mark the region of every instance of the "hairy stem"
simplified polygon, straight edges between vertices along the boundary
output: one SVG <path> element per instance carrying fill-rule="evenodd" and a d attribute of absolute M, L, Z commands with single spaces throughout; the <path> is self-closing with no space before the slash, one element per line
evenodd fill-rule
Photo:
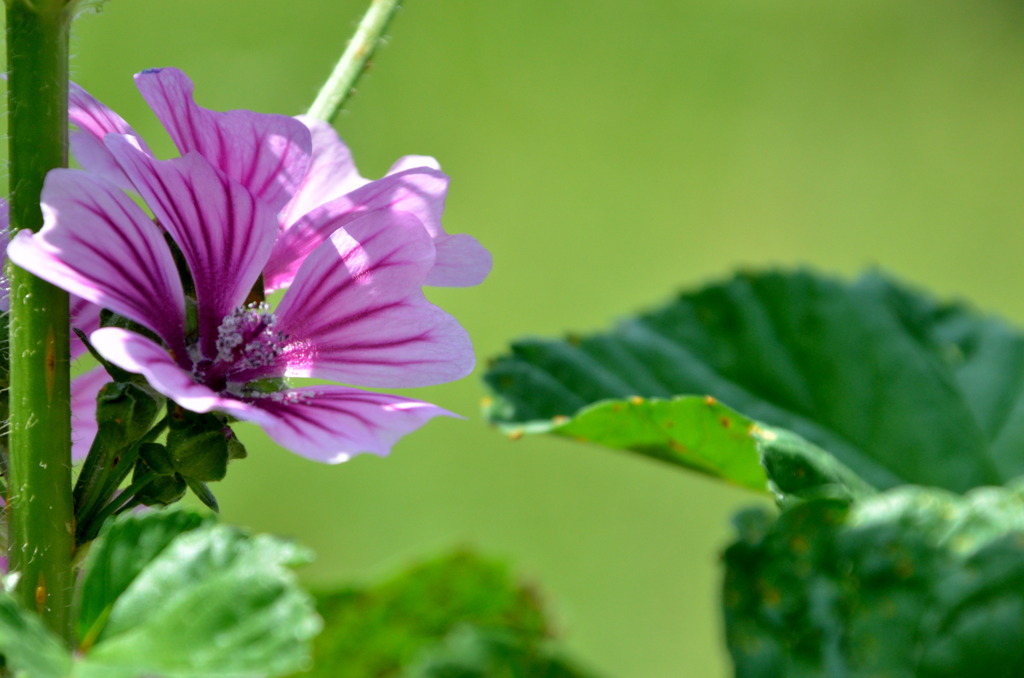
<path fill-rule="evenodd" d="M 400 0 L 372 0 L 371 4 L 359 25 L 356 32 L 327 81 L 321 89 L 307 113 L 311 117 L 330 122 L 337 116 L 353 89 L 355 84 L 364 71 L 366 64 L 379 44 L 390 22 L 400 5 Z"/>
<path fill-rule="evenodd" d="M 74 545 L 71 491 L 69 338 L 68 294 L 9 264 L 6 271 L 10 282 L 10 325 L 9 552 L 11 569 L 20 573 L 16 593 L 22 604 L 40 614 L 49 628 L 66 638 L 70 638 L 71 566 Z M 24 228 L 36 230 L 43 224 L 39 197 L 47 171 L 67 164 L 68 39 L 70 16 L 65 0 L 8 0 L 6 16 L 8 83 L 11 235 Z"/>

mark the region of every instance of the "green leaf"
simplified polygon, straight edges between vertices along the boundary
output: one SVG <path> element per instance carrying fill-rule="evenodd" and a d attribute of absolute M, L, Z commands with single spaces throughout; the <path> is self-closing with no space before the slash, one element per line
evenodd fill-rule
<path fill-rule="evenodd" d="M 318 608 L 325 621 L 325 631 L 316 639 L 313 670 L 300 675 L 310 678 L 397 678 L 425 653 L 443 644 L 454 629 L 463 625 L 471 625 L 482 632 L 505 632 L 531 648 L 549 636 L 550 630 L 535 592 L 515 582 L 504 564 L 485 560 L 470 552 L 460 551 L 415 566 L 373 587 L 348 589 L 318 596 Z"/>
<path fill-rule="evenodd" d="M 193 512 L 169 509 L 138 514 L 125 514 L 110 522 L 101 535 L 92 545 L 84 564 L 78 605 L 77 624 L 79 641 L 87 650 L 100 636 L 104 622 L 114 603 L 144 569 L 179 535 L 197 528 L 210 519 Z"/>
<path fill-rule="evenodd" d="M 585 408 L 570 419 L 562 418 L 532 423 L 530 433 L 548 432 L 584 442 L 591 442 L 618 449 L 624 449 L 719 478 L 754 490 L 772 490 L 780 499 L 787 496 L 804 497 L 823 494 L 852 498 L 873 492 L 873 488 L 821 449 L 788 431 L 760 426 L 710 397 L 682 396 L 668 400 L 636 397 L 626 400 L 607 400 Z"/>
<path fill-rule="evenodd" d="M 1024 484 L 1018 482 L 1007 488 L 979 488 L 962 497 L 934 488 L 906 486 L 850 503 L 829 498 L 794 503 L 775 520 L 760 509 L 738 516 L 739 539 L 726 551 L 724 593 L 727 639 L 739 678 L 817 678 L 887 676 L 914 678 L 1017 676 L 1024 661 L 1024 520 Z"/>
<path fill-rule="evenodd" d="M 770 490 L 781 501 L 791 497 L 832 496 L 851 499 L 874 492 L 873 488 L 826 452 L 789 431 L 760 426 L 709 397 L 683 396 L 669 400 L 634 398 L 627 400 L 607 400 L 585 408 L 574 417 L 531 423 L 530 433 L 548 432 L 617 449 L 625 449 L 755 490 Z M 525 430 L 510 428 L 513 437 Z"/>
<path fill-rule="evenodd" d="M 413 666 L 402 674 L 403 678 L 584 678 L 588 675 L 558 656 L 545 646 L 531 642 L 525 642 L 514 634 L 496 631 L 485 632 L 471 625 L 462 625 L 454 629 L 445 639 L 444 643 L 430 647 Z"/>
<path fill-rule="evenodd" d="M 1024 475 L 1024 404 L 1024 333 L 995 316 L 983 316 L 964 304 L 952 303 L 942 304 L 875 275 L 861 280 L 862 286 L 884 299 L 910 333 L 928 331 L 920 340 L 923 345 L 931 346 L 936 358 L 952 371 L 964 400 L 989 442 L 990 454 L 1004 479 Z"/>
<path fill-rule="evenodd" d="M 767 481 L 753 433 L 755 426 L 752 421 L 709 398 L 689 396 L 669 400 L 640 398 L 604 401 L 585 408 L 568 420 L 555 419 L 550 423 L 550 432 L 585 442 L 592 442 L 619 449 L 626 449 L 700 472 L 720 477 L 745 487 L 760 490 L 765 489 Z"/>
<path fill-rule="evenodd" d="M 295 670 L 308 663 L 310 642 L 321 626 L 311 597 L 299 588 L 289 566 L 308 560 L 308 553 L 289 542 L 265 536 L 252 536 L 242 531 L 213 523 L 205 523 L 176 537 L 153 558 L 114 602 L 101 637 L 75 668 L 74 678 L 125 678 L 150 675 L 172 678 L 279 676 Z"/>
<path fill-rule="evenodd" d="M 37 615 L 21 608 L 14 599 L 5 593 L 0 593 L 0 653 L 7 668 L 12 671 L 15 678 L 64 678 L 68 675 L 71 665 L 71 657 L 63 642 L 47 629 Z"/>
<path fill-rule="evenodd" d="M 761 457 L 761 464 L 770 479 L 768 486 L 781 504 L 814 498 L 827 497 L 844 501 L 852 501 L 874 493 L 875 489 L 829 454 L 806 440 L 784 429 L 771 429 L 756 425 L 752 430 L 752 435 L 757 441 Z"/>
<path fill-rule="evenodd" d="M 787 429 L 824 450 L 873 487 L 888 488 L 907 482 L 960 490 L 1003 481 L 1024 470 L 1024 336 L 995 319 L 981 316 L 960 305 L 940 304 L 874 274 L 849 284 L 803 272 L 771 272 L 737 277 L 679 297 L 659 309 L 625 320 L 608 333 L 559 341 L 528 339 L 513 344 L 511 353 L 494 361 L 484 378 L 496 396 L 487 415 L 507 430 L 551 431 L 553 418 L 576 419 L 584 408 L 608 399 L 655 398 L 709 394 L 767 428 Z M 697 450 L 702 457 L 717 457 L 715 438 L 711 450 Z"/>

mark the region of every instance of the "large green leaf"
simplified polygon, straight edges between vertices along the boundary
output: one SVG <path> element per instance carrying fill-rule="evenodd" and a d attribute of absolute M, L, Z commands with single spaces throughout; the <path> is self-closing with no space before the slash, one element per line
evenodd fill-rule
<path fill-rule="evenodd" d="M 711 398 L 690 396 L 670 399 L 651 399 L 607 400 L 584 408 L 573 417 L 550 420 L 550 432 L 585 442 L 593 442 L 619 449 L 626 449 L 703 473 L 724 478 L 736 484 L 754 489 L 766 489 L 767 481 L 756 442 L 754 423 Z"/>
<path fill-rule="evenodd" d="M 308 558 L 308 553 L 289 542 L 265 536 L 252 536 L 240 530 L 208 522 L 174 537 L 134 578 L 114 602 L 99 640 L 75 666 L 74 678 L 133 678 L 144 675 L 158 675 L 164 678 L 234 678 L 283 675 L 308 663 L 311 638 L 321 627 L 311 598 L 299 588 L 289 567 Z M 112 532 L 107 534 L 127 537 L 132 531 Z M 167 520 L 174 520 L 174 513 L 159 513 Z"/>
<path fill-rule="evenodd" d="M 530 423 L 530 432 L 550 432 L 584 442 L 592 442 L 618 449 L 625 449 L 692 470 L 714 476 L 751 489 L 773 491 L 780 499 L 789 496 L 801 497 L 811 492 L 854 497 L 874 490 L 830 455 L 795 434 L 758 425 L 710 397 L 683 396 L 670 399 L 633 397 L 627 400 L 606 400 L 584 408 L 572 418 L 562 417 Z"/>
<path fill-rule="evenodd" d="M 4 664 L 16 678 L 66 678 L 71 666 L 71 657 L 63 642 L 49 631 L 35 614 L 24 610 L 7 593 L 0 593 L 0 655 Z"/>
<path fill-rule="evenodd" d="M 99 638 L 106 618 L 117 599 L 151 561 L 155 558 L 178 536 L 197 527 L 211 519 L 189 511 L 177 509 L 150 511 L 139 514 L 126 514 L 109 523 L 103 534 L 92 544 L 84 566 L 81 580 L 77 620 L 80 644 L 87 650 Z"/>
<path fill-rule="evenodd" d="M 881 675 L 910 678 L 1007 678 L 1019 676 L 1024 658 L 1024 485 L 1018 482 L 1007 488 L 979 488 L 961 497 L 939 489 L 908 486 L 887 491 L 851 504 L 833 499 L 817 499 L 794 504 L 776 518 L 759 509 L 738 516 L 739 540 L 726 551 L 724 593 L 727 638 L 739 678 L 867 678 Z"/>
<path fill-rule="evenodd" d="M 510 431 L 560 431 L 550 423 L 575 419 L 586 408 L 607 399 L 656 398 L 708 394 L 767 427 L 790 430 L 825 450 L 873 486 L 884 488 L 912 482 L 960 491 L 1005 480 L 1024 471 L 1024 336 L 999 321 L 973 312 L 963 306 L 938 303 L 874 274 L 850 284 L 804 272 L 772 272 L 738 277 L 679 297 L 661 308 L 623 321 L 610 332 L 560 341 L 528 339 L 513 344 L 511 353 L 494 361 L 484 378 L 496 396 L 488 411 L 490 419 Z M 710 447 L 696 453 L 722 462 L 718 438 L 709 438 Z M 619 439 L 614 446 L 635 447 Z"/>
<path fill-rule="evenodd" d="M 414 566 L 379 584 L 318 595 L 318 608 L 325 621 L 325 631 L 316 639 L 313 669 L 300 675 L 311 678 L 396 678 L 409 675 L 475 675 L 463 673 L 446 674 L 439 665 L 445 661 L 446 672 L 455 659 L 465 669 L 461 628 L 475 639 L 501 637 L 510 642 L 518 659 L 540 662 L 542 642 L 550 636 L 550 629 L 535 592 L 515 581 L 505 564 L 485 559 L 471 552 L 462 550 Z M 470 662 L 470 668 L 484 666 L 493 658 L 492 646 L 484 641 L 476 662 Z"/>

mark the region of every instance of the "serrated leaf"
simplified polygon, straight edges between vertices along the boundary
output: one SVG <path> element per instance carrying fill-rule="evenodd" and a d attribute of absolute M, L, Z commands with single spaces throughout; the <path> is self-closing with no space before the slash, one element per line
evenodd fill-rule
<path fill-rule="evenodd" d="M 574 418 L 583 408 L 603 400 L 709 394 L 768 428 L 790 430 L 829 453 L 872 486 L 886 488 L 905 483 L 932 485 L 959 491 L 1008 479 L 1024 467 L 1024 336 L 995 319 L 980 316 L 962 306 L 937 303 L 874 274 L 848 285 L 806 272 L 743 275 L 679 297 L 663 307 L 627 320 L 608 333 L 562 341 L 524 340 L 513 344 L 511 353 L 496 360 L 484 377 L 496 396 L 488 414 L 500 426 L 546 431 L 555 417 Z"/>
<path fill-rule="evenodd" d="M 39 618 L 33 613 L 22 609 L 15 600 L 5 593 L 0 593 L 0 653 L 7 668 L 12 671 L 15 678 L 65 678 L 70 670 L 72 657 L 63 642 L 47 629 Z"/>
<path fill-rule="evenodd" d="M 832 499 L 817 499 L 794 504 L 775 520 L 762 511 L 744 513 L 738 518 L 739 538 L 725 554 L 724 602 L 727 638 L 738 678 L 856 678 L 881 675 L 914 678 L 1017 676 L 1024 661 L 1024 512 L 1024 485 L 1017 483 L 1008 488 L 979 488 L 962 497 L 938 489 L 907 486 L 849 503 Z"/>
<path fill-rule="evenodd" d="M 78 606 L 77 623 L 79 641 L 88 649 L 99 638 L 103 623 L 114 603 L 149 563 L 153 561 L 176 537 L 196 528 L 210 519 L 194 512 L 177 509 L 160 510 L 149 511 L 139 514 L 125 514 L 110 522 L 98 539 L 91 546 L 83 568 Z"/>
<path fill-rule="evenodd" d="M 531 647 L 549 636 L 549 628 L 535 593 L 515 581 L 504 564 L 482 558 L 468 551 L 458 551 L 439 558 L 415 565 L 382 583 L 364 588 L 352 588 L 318 596 L 318 608 L 325 621 L 325 631 L 316 639 L 313 669 L 300 675 L 306 678 L 397 678 L 426 652 L 443 644 L 454 628 L 469 624 L 485 633 L 493 631 L 507 633 Z"/>
<path fill-rule="evenodd" d="M 308 663 L 310 639 L 320 628 L 311 597 L 298 586 L 288 566 L 309 558 L 307 552 L 291 543 L 266 536 L 252 536 L 240 530 L 208 523 L 178 536 L 140 572 L 113 605 L 101 639 L 75 667 L 74 678 L 125 678 L 147 675 L 175 678 L 281 676 Z"/>

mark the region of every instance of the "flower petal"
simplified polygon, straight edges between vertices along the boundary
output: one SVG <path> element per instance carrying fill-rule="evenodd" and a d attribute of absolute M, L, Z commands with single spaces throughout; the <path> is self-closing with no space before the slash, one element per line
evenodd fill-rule
<path fill-rule="evenodd" d="M 107 144 L 162 226 L 169 232 L 181 251 L 191 271 L 196 293 L 200 348 L 208 359 L 216 356 L 217 329 L 224 318 L 242 304 L 259 276 L 273 245 L 277 232 L 276 220 L 273 213 L 240 184 L 229 178 L 196 153 L 165 161 L 156 160 L 138 151 L 122 137 L 108 136 Z"/>
<path fill-rule="evenodd" d="M 384 456 L 401 437 L 419 428 L 430 419 L 437 416 L 459 417 L 433 404 L 386 394 L 373 393 L 339 386 L 313 386 L 293 389 L 251 399 L 251 404 L 269 416 L 253 417 L 273 440 L 292 451 L 310 459 L 326 463 L 340 463 L 359 453 L 366 452 Z M 244 414 L 239 414 L 240 419 L 249 418 Z"/>
<path fill-rule="evenodd" d="M 387 175 L 395 174 L 410 169 L 428 167 L 436 170 L 440 170 L 440 163 L 434 158 L 430 156 L 413 155 L 404 156 L 395 161 L 389 169 Z"/>
<path fill-rule="evenodd" d="M 193 99 L 194 83 L 181 71 L 175 68 L 148 69 L 135 76 L 137 87 L 168 132 L 183 155 L 191 151 L 200 153 L 212 164 L 243 185 L 276 213 L 289 201 L 301 183 L 309 165 L 311 150 L 310 133 L 302 123 L 288 116 L 239 110 L 217 112 L 198 106 Z"/>
<path fill-rule="evenodd" d="M 15 264 L 85 300 L 109 309 L 148 327 L 176 350 L 184 348 L 185 304 L 180 279 L 171 253 L 160 231 L 137 205 L 110 182 L 81 170 L 53 170 L 47 176 L 42 193 L 44 226 L 36 235 L 27 230 L 20 231 L 7 248 L 8 256 Z"/>
<path fill-rule="evenodd" d="M 201 413 L 217 410 L 228 412 L 237 416 L 239 411 L 246 412 L 252 408 L 232 397 L 224 397 L 204 385 L 195 382 L 190 372 L 180 367 L 165 349 L 142 335 L 121 328 L 107 327 L 93 332 L 89 339 L 101 355 L 115 365 L 127 371 L 144 376 L 152 388 L 171 399 L 181 406 L 194 412 Z"/>
<path fill-rule="evenodd" d="M 280 304 L 275 329 L 283 334 L 288 342 L 275 367 L 287 376 L 310 376 L 333 379 L 360 386 L 381 387 L 423 386 L 446 382 L 466 376 L 474 366 L 473 350 L 468 335 L 455 318 L 425 299 L 420 285 L 433 263 L 433 245 L 416 217 L 407 213 L 382 210 L 367 213 L 337 232 L 307 258 Z"/>
<path fill-rule="evenodd" d="M 74 83 L 69 83 L 69 121 L 79 129 L 70 134 L 70 145 L 74 157 L 83 168 L 100 175 L 123 188 L 130 187 L 128 180 L 103 143 L 103 138 L 109 133 L 134 136 L 143 151 L 152 154 L 141 138 L 121 116 L 97 100 L 85 90 Z"/>
<path fill-rule="evenodd" d="M 440 287 L 468 287 L 480 284 L 490 273 L 492 266 L 492 257 L 489 251 L 472 236 L 467 234 L 444 234 L 435 238 L 436 256 L 436 264 L 427 277 L 425 284 Z"/>
<path fill-rule="evenodd" d="M 308 171 L 291 200 L 278 215 L 281 226 L 286 227 L 317 207 L 337 198 L 369 182 L 358 174 L 350 151 L 329 123 L 306 116 L 296 116 L 297 120 L 304 124 L 310 131 L 312 139 L 312 156 Z"/>
<path fill-rule="evenodd" d="M 425 166 L 405 170 L 368 183 L 311 211 L 287 227 L 280 236 L 264 272 L 267 289 L 278 289 L 289 285 L 305 257 L 339 228 L 345 226 L 355 213 L 383 209 L 409 212 L 415 215 L 438 244 L 436 263 L 437 271 L 428 275 L 427 284 L 443 286 L 467 286 L 479 284 L 491 269 L 491 256 L 471 235 L 450 235 L 444 232 L 441 222 L 449 179 L 441 170 Z"/>
<path fill-rule="evenodd" d="M 87 335 L 100 327 L 100 307 L 72 294 L 69 301 L 70 321 L 71 327 L 79 329 Z M 9 233 L 8 203 L 0 198 L 0 312 L 9 312 L 9 283 L 4 270 Z M 73 332 L 70 338 L 70 357 L 72 361 L 86 351 L 85 346 Z"/>
<path fill-rule="evenodd" d="M 70 324 L 73 329 L 77 329 L 87 336 L 100 327 L 100 315 L 102 308 L 79 297 L 71 295 L 69 302 L 70 309 Z M 70 341 L 70 357 L 72 361 L 86 351 L 86 347 L 76 334 L 72 333 Z"/>
<path fill-rule="evenodd" d="M 101 388 L 112 380 L 102 367 L 96 367 L 72 379 L 71 384 L 72 461 L 80 461 L 87 455 L 98 430 L 98 425 L 96 419 L 96 398 Z"/>

